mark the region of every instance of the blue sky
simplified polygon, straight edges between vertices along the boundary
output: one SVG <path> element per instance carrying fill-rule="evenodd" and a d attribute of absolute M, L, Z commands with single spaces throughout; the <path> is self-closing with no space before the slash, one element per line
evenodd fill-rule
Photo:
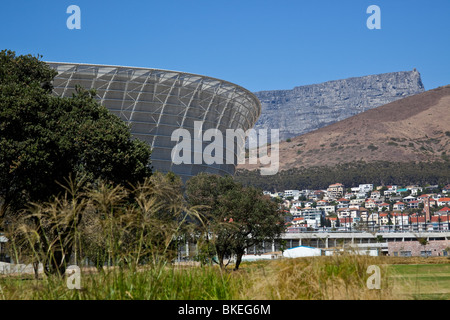
<path fill-rule="evenodd" d="M 421 1 L 413 0 L 316 0 L 312 1 L 290 0 L 266 1 L 241 0 L 237 1 L 193 0 L 147 1 L 141 0 L 113 1 L 50 0 L 34 1 L 33 0 L 2 1 L 0 9 L 0 48 L 13 50 L 20 54 L 42 54 L 45 61 L 73 62 L 148 67 L 189 72 L 224 79 L 243 86 L 252 91 L 281 89 L 356 76 L 417 69 L 427 90 L 450 83 L 450 0 Z M 368 5 L 378 5 L 381 10 L 381 30 L 369 30 L 365 24 L 369 16 L 366 12 Z M 81 10 L 81 30 L 69 30 L 65 24 L 70 15 L 65 12 L 69 5 L 78 5 Z"/>

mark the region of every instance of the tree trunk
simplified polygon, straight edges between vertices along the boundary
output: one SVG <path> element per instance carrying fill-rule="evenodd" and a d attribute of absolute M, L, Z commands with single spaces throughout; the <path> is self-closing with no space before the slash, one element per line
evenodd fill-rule
<path fill-rule="evenodd" d="M 55 249 L 52 254 L 44 264 L 44 270 L 47 275 L 58 275 L 62 276 L 65 272 L 67 267 L 67 263 L 70 256 L 71 250 L 71 246 L 65 249 L 67 250 L 61 249 Z"/>
<path fill-rule="evenodd" d="M 235 266 L 234 271 L 237 271 L 239 267 L 242 260 L 242 258 L 243 254 L 237 254 Z"/>
<path fill-rule="evenodd" d="M 39 280 L 39 261 L 34 261 L 33 264 L 34 274 L 35 280 Z"/>
<path fill-rule="evenodd" d="M 236 254 L 236 261 L 234 271 L 237 271 L 242 261 L 242 257 L 244 253 L 244 250 L 238 250 Z"/>
<path fill-rule="evenodd" d="M 225 265 L 224 267 L 224 254 L 223 252 L 219 252 L 217 253 L 219 265 L 221 269 L 224 269 Z"/>
<path fill-rule="evenodd" d="M 9 203 L 10 202 L 6 199 L 3 199 L 3 201 L 0 206 L 0 231 L 2 228 L 3 224 L 3 220 L 5 216 L 8 209 Z"/>

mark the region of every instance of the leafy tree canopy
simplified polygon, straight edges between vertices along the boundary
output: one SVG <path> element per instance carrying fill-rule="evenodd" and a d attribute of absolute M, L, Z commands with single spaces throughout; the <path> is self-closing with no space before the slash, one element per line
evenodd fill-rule
<path fill-rule="evenodd" d="M 356 186 L 361 183 L 372 183 L 375 185 L 382 185 L 397 184 L 402 185 L 415 184 L 419 185 L 432 184 L 448 184 L 450 181 L 450 161 L 447 160 L 443 161 L 427 162 L 392 162 L 384 161 L 366 162 L 362 161 L 345 163 L 334 166 L 322 166 L 294 168 L 281 171 L 274 175 L 270 176 L 262 176 L 258 170 L 238 170 L 235 176 L 235 180 L 246 185 L 251 185 L 269 191 L 280 191 L 292 189 L 322 189 L 337 181 L 341 182 L 346 186 Z"/>
<path fill-rule="evenodd" d="M 91 184 L 99 179 L 116 184 L 137 183 L 151 174 L 150 161 L 151 149 L 146 143 L 132 138 L 128 126 L 119 118 L 111 113 L 94 99 L 95 92 L 78 88 L 72 97 L 59 97 L 52 95 L 52 81 L 57 73 L 39 58 L 28 55 L 18 56 L 12 51 L 2 50 L 0 54 L 0 203 L 2 203 L 0 219 L 9 207 L 13 211 L 21 208 L 28 202 L 46 201 L 61 190 L 57 182 L 63 182 L 68 176 L 84 175 Z"/>
<path fill-rule="evenodd" d="M 273 201 L 268 197 L 264 196 L 261 190 L 251 187 L 245 187 L 238 183 L 234 182 L 232 176 L 221 176 L 202 173 L 187 181 L 186 192 L 189 203 L 196 206 L 204 206 L 203 213 L 207 220 L 205 234 L 212 235 L 211 241 L 215 248 L 220 265 L 223 266 L 224 256 L 236 254 L 236 269 L 238 268 L 245 250 L 264 241 L 270 241 L 277 238 L 285 229 L 283 212 L 279 208 L 278 204 Z"/>

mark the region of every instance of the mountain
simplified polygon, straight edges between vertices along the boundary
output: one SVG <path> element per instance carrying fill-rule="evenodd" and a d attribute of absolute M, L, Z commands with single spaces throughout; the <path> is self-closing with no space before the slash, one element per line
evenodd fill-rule
<path fill-rule="evenodd" d="M 262 103 L 262 113 L 254 129 L 280 129 L 280 139 L 283 140 L 306 133 L 371 109 L 424 91 L 424 87 L 421 80 L 420 73 L 416 69 L 412 71 L 396 72 L 337 80 L 316 84 L 296 87 L 291 90 L 259 91 L 254 93 Z"/>
<path fill-rule="evenodd" d="M 440 161 L 450 155 L 450 84 L 386 104 L 300 136 L 281 142 L 279 154 L 280 162 L 280 170 L 284 170 L 294 168 L 318 166 L 330 166 L 357 161 L 373 162 L 378 161 L 403 162 L 431 162 Z M 254 169 L 258 166 L 239 165 L 237 169 Z"/>

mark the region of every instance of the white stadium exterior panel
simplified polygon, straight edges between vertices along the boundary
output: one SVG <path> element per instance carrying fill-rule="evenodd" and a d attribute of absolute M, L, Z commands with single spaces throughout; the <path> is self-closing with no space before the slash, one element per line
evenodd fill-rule
<path fill-rule="evenodd" d="M 151 159 L 154 170 L 165 172 L 172 171 L 186 180 L 201 172 L 221 174 L 234 174 L 236 163 L 228 165 L 225 159 L 226 149 L 222 150 L 224 157 L 222 164 L 173 164 L 170 153 L 177 143 L 171 139 L 173 131 L 180 128 L 187 129 L 193 138 L 194 121 L 201 121 L 203 125 L 203 132 L 208 129 L 218 129 L 225 137 L 226 129 L 241 129 L 246 131 L 254 126 L 261 113 L 261 105 L 258 99 L 249 91 L 237 85 L 223 80 L 187 73 L 155 69 L 70 63 L 47 62 L 58 74 L 53 80 L 54 94 L 65 97 L 71 97 L 77 85 L 87 89 L 95 89 L 100 103 L 128 124 L 134 137 L 145 141 L 153 147 Z M 210 143 L 204 141 L 203 148 Z"/>

